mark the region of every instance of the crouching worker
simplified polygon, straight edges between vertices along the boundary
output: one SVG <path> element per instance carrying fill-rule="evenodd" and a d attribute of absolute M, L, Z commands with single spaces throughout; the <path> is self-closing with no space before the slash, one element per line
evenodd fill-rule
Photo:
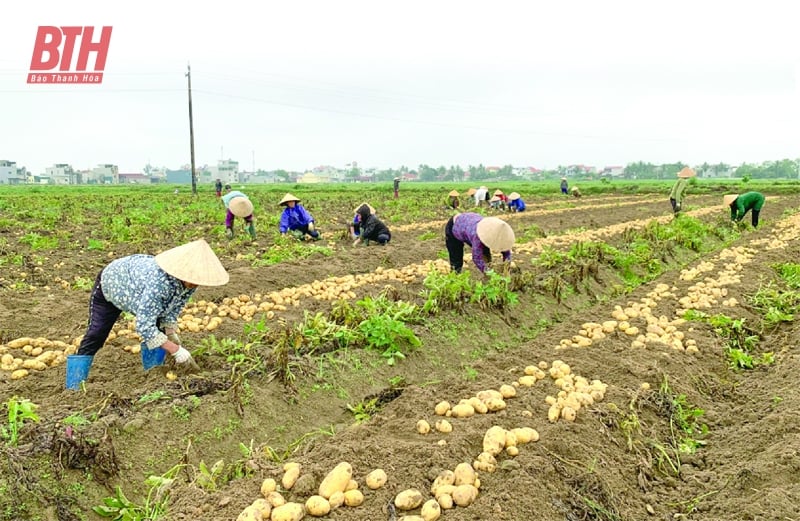
<path fill-rule="evenodd" d="M 508 197 L 509 200 L 508 205 L 509 210 L 513 212 L 525 212 L 526 206 L 519 193 L 513 191 Z"/>
<path fill-rule="evenodd" d="M 136 316 L 136 329 L 143 341 L 141 348 L 141 360 L 145 370 L 163 364 L 166 354 L 171 354 L 176 363 L 184 367 L 197 368 L 191 354 L 182 344 L 177 332 L 177 318 L 198 286 L 221 286 L 229 281 L 228 274 L 207 242 L 201 239 L 163 252 L 157 255 L 136 254 L 111 261 L 99 274 L 92 289 L 89 305 L 89 323 L 76 354 L 67 356 L 66 389 L 78 389 L 87 378 L 95 355 L 103 346 L 122 310 Z"/>
<path fill-rule="evenodd" d="M 285 207 L 280 217 L 279 230 L 282 236 L 289 232 L 301 241 L 307 233 L 312 239 L 317 240 L 321 239 L 319 231 L 315 229 L 314 219 L 304 207 L 300 204 L 300 200 L 288 192 L 278 204 Z"/>
<path fill-rule="evenodd" d="M 387 244 L 391 239 L 391 234 L 387 226 L 379 219 L 374 215 L 375 211 L 369 204 L 363 204 L 357 209 L 357 214 L 359 218 L 360 226 L 360 233 L 354 242 L 354 247 L 361 242 L 368 246 L 370 241 L 376 242 L 381 245 Z"/>
<path fill-rule="evenodd" d="M 233 226 L 236 217 L 243 218 L 247 226 L 247 229 L 252 239 L 256 239 L 253 217 L 253 204 L 245 194 L 237 190 L 231 191 L 230 185 L 225 185 L 226 194 L 221 198 L 227 210 L 225 223 L 226 229 L 226 236 L 231 239 L 234 235 Z"/>
<path fill-rule="evenodd" d="M 476 213 L 469 212 L 452 216 L 445 226 L 445 241 L 448 252 L 451 267 L 456 273 L 460 273 L 463 267 L 464 244 L 470 245 L 472 252 L 472 258 L 475 265 L 482 273 L 486 272 L 487 266 L 491 261 L 491 250 L 502 252 L 503 261 L 511 261 L 511 249 L 515 241 L 515 235 L 513 229 L 504 220 L 494 217 L 485 217 Z"/>
<path fill-rule="evenodd" d="M 582 197 L 582 195 L 578 187 L 577 186 L 573 186 L 570 190 L 571 193 L 573 197 L 578 198 Z"/>
<path fill-rule="evenodd" d="M 360 237 L 361 229 L 361 217 L 359 213 L 360 208 L 365 205 L 369 208 L 370 214 L 374 215 L 377 211 L 372 206 L 365 202 L 355 208 L 354 212 L 354 216 L 352 221 L 349 226 L 350 237 L 354 240 Z"/>
<path fill-rule="evenodd" d="M 732 194 L 723 196 L 723 204 L 730 207 L 731 213 L 731 221 L 739 222 L 743 220 L 748 211 L 751 212 L 751 223 L 754 228 L 758 227 L 759 219 L 759 214 L 765 203 L 765 196 L 759 192 L 751 191 L 740 195 Z"/>

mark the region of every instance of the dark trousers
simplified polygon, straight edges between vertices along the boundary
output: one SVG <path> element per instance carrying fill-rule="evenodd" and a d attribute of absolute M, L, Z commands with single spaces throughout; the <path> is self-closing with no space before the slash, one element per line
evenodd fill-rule
<path fill-rule="evenodd" d="M 304 225 L 295 229 L 295 230 L 300 231 L 304 234 L 308 234 L 309 235 L 313 238 L 315 238 L 319 237 L 319 232 L 316 230 L 310 231 L 308 225 Z"/>
<path fill-rule="evenodd" d="M 756 210 L 754 209 L 750 212 L 752 212 L 751 221 L 751 223 L 754 228 L 758 226 L 760 210 Z"/>
<path fill-rule="evenodd" d="M 676 199 L 672 198 L 670 198 L 670 203 L 672 207 L 673 213 L 677 214 L 680 210 L 681 207 L 679 203 L 677 203 Z"/>
<path fill-rule="evenodd" d="M 101 287 L 101 271 L 98 275 L 92 289 L 89 305 L 89 320 L 87 330 L 83 338 L 77 351 L 77 355 L 87 355 L 94 356 L 104 344 L 122 311 L 106 300 Z"/>
<path fill-rule="evenodd" d="M 377 242 L 382 245 L 388 243 L 391 239 L 391 235 L 388 233 L 379 233 L 377 237 Z"/>

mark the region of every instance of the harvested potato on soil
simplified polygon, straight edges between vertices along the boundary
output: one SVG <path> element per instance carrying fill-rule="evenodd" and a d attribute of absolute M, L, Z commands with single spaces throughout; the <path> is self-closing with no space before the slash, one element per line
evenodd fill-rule
<path fill-rule="evenodd" d="M 394 504 L 397 509 L 405 511 L 412 510 L 419 507 L 423 503 L 424 499 L 419 490 L 415 489 L 408 489 L 401 492 L 395 497 Z"/>
<path fill-rule="evenodd" d="M 438 520 L 441 515 L 441 507 L 435 499 L 431 499 L 424 503 L 421 510 L 420 514 L 424 521 L 434 521 Z"/>
<path fill-rule="evenodd" d="M 331 510 L 331 506 L 328 500 L 321 496 L 317 495 L 313 495 L 306 500 L 305 507 L 308 514 L 315 517 L 320 517 L 328 514 Z"/>
<path fill-rule="evenodd" d="M 361 505 L 364 501 L 364 495 L 360 490 L 356 489 L 345 491 L 344 496 L 344 502 L 346 506 L 352 507 L 356 507 Z"/>
<path fill-rule="evenodd" d="M 365 477 L 365 482 L 368 488 L 372 490 L 376 490 L 384 486 L 388 479 L 386 472 L 382 469 L 376 469 L 371 472 Z"/>
<path fill-rule="evenodd" d="M 325 477 L 319 487 L 319 494 L 327 499 L 335 492 L 344 492 L 349 482 L 352 478 L 352 466 L 346 462 L 341 462 L 332 470 Z"/>
<path fill-rule="evenodd" d="M 416 427 L 417 432 L 422 435 L 425 435 L 429 433 L 431 429 L 429 422 L 423 419 L 422 419 L 417 422 Z"/>
<path fill-rule="evenodd" d="M 287 503 L 273 509 L 271 513 L 270 521 L 300 521 L 305 515 L 304 505 L 297 503 Z"/>

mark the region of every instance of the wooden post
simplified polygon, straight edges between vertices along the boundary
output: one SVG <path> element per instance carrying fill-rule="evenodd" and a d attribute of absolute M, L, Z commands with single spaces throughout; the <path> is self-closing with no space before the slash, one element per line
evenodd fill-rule
<path fill-rule="evenodd" d="M 187 64 L 187 71 L 186 75 L 188 79 L 188 99 L 189 113 L 190 135 L 191 170 L 192 190 L 193 195 L 197 196 L 197 182 L 195 166 L 195 152 L 194 145 L 193 122 L 192 102 L 191 85 L 191 76 L 190 65 Z"/>

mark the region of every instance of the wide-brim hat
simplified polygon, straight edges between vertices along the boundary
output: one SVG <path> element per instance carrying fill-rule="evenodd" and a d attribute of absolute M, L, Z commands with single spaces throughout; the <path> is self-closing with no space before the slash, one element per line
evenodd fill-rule
<path fill-rule="evenodd" d="M 729 206 L 738 198 L 738 194 L 727 194 L 729 195 L 724 195 L 723 199 L 723 203 L 725 206 Z"/>
<path fill-rule="evenodd" d="M 500 190 L 498 189 L 492 194 L 496 196 L 503 195 L 505 194 Z"/>
<path fill-rule="evenodd" d="M 490 200 L 490 202 L 496 202 L 500 201 L 500 198 L 497 196 L 493 196 Z"/>
<path fill-rule="evenodd" d="M 562 182 L 563 181 L 567 180 L 567 178 L 565 177 L 561 177 Z"/>
<path fill-rule="evenodd" d="M 290 193 L 286 193 L 285 195 L 279 203 L 279 205 L 287 205 L 285 204 L 291 201 L 300 202 L 300 199 L 296 197 Z"/>
<path fill-rule="evenodd" d="M 457 197 L 459 196 L 459 192 L 455 190 L 451 190 L 448 195 L 452 197 Z"/>
<path fill-rule="evenodd" d="M 182 281 L 202 286 L 220 286 L 229 282 L 229 275 L 214 252 L 205 240 L 200 239 L 195 241 L 170 249 L 156 255 L 155 260 L 158 266 L 168 274 Z"/>
<path fill-rule="evenodd" d="M 520 194 L 516 192 L 513 192 L 507 197 L 511 200 L 516 200 L 521 198 Z"/>
<path fill-rule="evenodd" d="M 494 217 L 485 217 L 478 222 L 477 229 L 477 234 L 482 243 L 489 247 L 491 250 L 500 251 L 510 251 L 515 241 L 515 235 L 513 230 L 510 225 L 501 219 Z"/>
<path fill-rule="evenodd" d="M 467 192 L 467 196 L 472 196 L 478 191 L 474 188 L 469 188 Z"/>
<path fill-rule="evenodd" d="M 246 197 L 240 197 L 234 197 L 229 203 L 229 210 L 236 216 L 242 218 L 252 215 L 254 207 L 251 201 Z"/>
<path fill-rule="evenodd" d="M 371 216 L 372 214 L 373 216 L 376 212 L 375 208 L 368 204 L 369 203 L 364 202 L 357 206 L 354 210 L 354 214 L 358 214 L 361 207 L 366 205 L 369 208 Z"/>
<path fill-rule="evenodd" d="M 677 175 L 678 178 L 689 178 L 694 177 L 696 176 L 696 172 L 692 169 L 688 167 L 684 167 Z"/>
<path fill-rule="evenodd" d="M 394 181 L 398 181 L 401 179 L 398 177 L 394 177 Z"/>

